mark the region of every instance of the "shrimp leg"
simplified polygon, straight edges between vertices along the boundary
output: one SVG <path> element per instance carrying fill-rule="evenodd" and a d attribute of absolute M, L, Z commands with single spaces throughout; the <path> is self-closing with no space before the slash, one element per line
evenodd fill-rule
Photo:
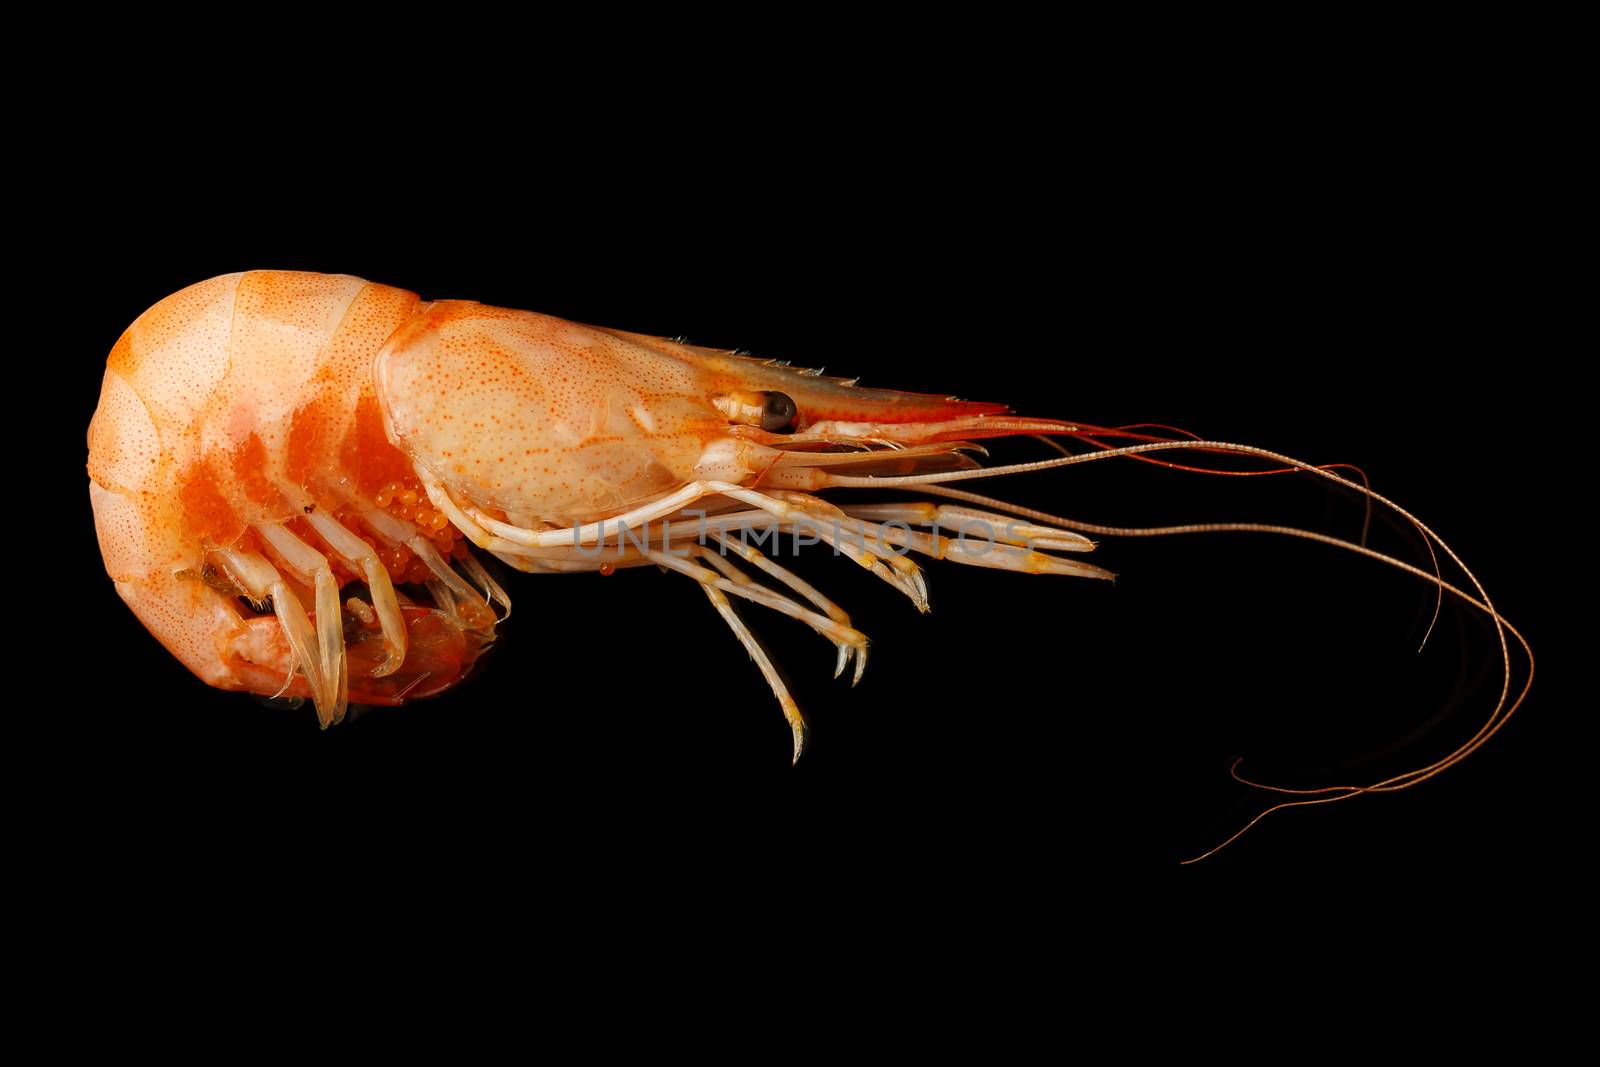
<path fill-rule="evenodd" d="M 1064 551 L 1092 551 L 1096 543 L 1079 533 L 1059 528 L 1023 522 L 1017 518 L 993 511 L 926 501 L 904 503 L 858 504 L 839 505 L 843 512 L 853 517 L 876 522 L 898 522 L 914 526 L 929 526 L 959 532 L 975 527 L 984 537 L 1015 545 Z"/>
<path fill-rule="evenodd" d="M 273 602 L 312 688 L 319 719 L 324 727 L 343 720 L 348 697 L 348 684 L 343 625 L 337 581 L 326 558 L 281 524 L 260 524 L 252 528 L 288 567 L 314 587 L 316 608 L 315 657 L 309 642 L 310 623 L 299 603 L 280 581 L 273 588 Z"/>
<path fill-rule="evenodd" d="M 431 502 L 448 516 L 453 523 L 475 543 L 489 551 L 519 555 L 518 548 L 557 548 L 592 542 L 603 542 L 608 530 L 612 533 L 667 517 L 705 497 L 741 487 L 725 483 L 710 481 L 695 481 L 674 492 L 633 510 L 605 520 L 572 527 L 534 531 L 497 520 L 473 505 L 459 505 L 441 483 L 427 475 L 418 475 Z"/>
<path fill-rule="evenodd" d="M 408 636 L 391 578 L 370 545 L 320 509 L 307 513 L 307 520 L 331 550 L 363 572 L 381 628 L 385 647 L 385 662 L 373 671 L 374 678 L 390 675 L 402 665 L 408 651 Z"/>
<path fill-rule="evenodd" d="M 496 585 L 493 590 L 486 588 L 482 595 L 457 574 L 423 534 L 412 523 L 390 516 L 375 507 L 362 512 L 362 520 L 373 533 L 390 545 L 405 545 L 450 592 L 452 598 L 473 606 L 469 617 L 454 609 L 450 612 L 462 625 L 474 629 L 481 629 L 494 617 L 487 598 L 498 595 L 509 611 L 509 599 Z"/>
<path fill-rule="evenodd" d="M 857 633 L 851 626 L 848 614 L 793 573 L 769 560 L 758 551 L 735 542 L 725 542 L 726 546 L 771 575 L 807 597 L 839 625 L 850 629 L 852 634 Z M 864 638 L 857 644 L 849 640 L 841 640 L 825 634 L 835 641 L 838 653 L 834 678 L 840 677 L 849 665 L 852 657 L 856 657 L 856 665 L 851 684 L 856 685 L 865 669 L 868 643 Z M 742 586 L 766 590 L 724 556 L 706 546 L 697 546 L 694 554 L 712 565 L 731 581 Z"/>
<path fill-rule="evenodd" d="M 976 534 L 969 536 L 972 526 L 963 527 L 957 537 L 849 519 L 844 527 L 863 538 L 962 564 L 1027 573 L 1064 574 L 1112 580 L 1114 575 L 1100 567 L 1034 550 L 1037 544 L 1013 527 L 1001 532 L 991 526 L 978 525 Z M 1075 545 L 1067 551 L 1085 551 Z"/>
<path fill-rule="evenodd" d="M 767 494 L 725 481 L 705 480 L 691 482 L 674 492 L 608 520 L 565 528 L 533 531 L 496 519 L 476 507 L 456 504 L 443 484 L 424 476 L 423 485 L 430 498 L 475 544 L 499 555 L 538 557 L 538 549 L 604 541 L 608 529 L 615 532 L 667 518 L 706 497 L 727 497 L 761 509 L 787 521 L 804 524 L 811 533 L 908 596 L 921 612 L 928 611 L 925 581 L 917 565 L 899 555 L 879 556 L 838 535 L 838 520 L 844 515 L 833 505 L 807 494 L 783 491 Z"/>
<path fill-rule="evenodd" d="M 738 638 L 761 671 L 779 702 L 783 714 L 791 729 L 793 740 L 793 762 L 797 762 L 805 745 L 807 727 L 794 700 L 765 650 L 735 611 L 726 594 L 714 585 L 702 583 L 701 588 Z"/>
<path fill-rule="evenodd" d="M 1093 541 L 1050 527 L 1016 523 L 1008 525 L 1005 515 L 972 511 L 971 515 L 992 514 L 1000 525 L 957 526 L 957 536 L 908 528 L 934 512 L 935 505 L 926 503 L 909 505 L 871 506 L 841 508 L 844 517 L 837 521 L 842 540 L 880 545 L 886 555 L 896 550 L 911 550 L 930 557 L 962 564 L 1027 573 L 1063 574 L 1111 580 L 1115 575 L 1101 568 L 1044 552 L 1085 551 L 1093 548 Z M 704 520 L 707 534 L 731 545 L 741 543 L 728 535 L 747 530 L 790 534 L 815 532 L 812 528 L 785 522 L 764 511 L 742 511 L 711 516 Z M 854 517 L 858 514 L 889 514 L 889 520 L 882 525 Z"/>
<path fill-rule="evenodd" d="M 292 680 L 296 665 L 304 673 L 316 706 L 320 723 L 324 728 L 342 719 L 348 694 L 343 654 L 342 629 L 338 634 L 338 662 L 333 675 L 329 672 L 319 644 L 321 635 L 314 628 L 299 599 L 272 562 L 257 554 L 230 548 L 217 551 L 230 577 L 258 604 L 269 600 L 292 654 L 284 689 Z M 325 583 L 317 583 L 319 616 L 323 616 L 322 603 L 326 600 Z M 340 617 L 334 588 L 332 616 L 338 625 Z M 301 547 L 313 556 L 321 557 L 302 542 Z M 265 527 L 258 527 L 266 540 Z"/>
<path fill-rule="evenodd" d="M 828 611 L 827 617 L 811 612 L 786 597 L 760 585 L 717 552 L 702 544 L 691 547 L 689 555 L 711 563 L 715 570 L 700 566 L 672 553 L 645 552 L 645 558 L 695 579 L 742 643 L 770 685 L 791 728 L 794 743 L 793 758 L 797 761 L 805 746 L 806 726 L 799 709 L 762 646 L 734 610 L 727 593 L 748 599 L 805 622 L 835 643 L 839 651 L 834 678 L 841 676 L 854 653 L 855 665 L 851 685 L 858 683 L 865 669 L 869 642 L 864 635 L 849 626 L 847 614 L 803 580 L 751 549 L 727 542 L 740 555 Z"/>
<path fill-rule="evenodd" d="M 736 582 L 674 553 L 647 551 L 642 557 L 667 569 L 682 573 L 704 584 L 715 586 L 725 592 L 760 604 L 805 623 L 835 644 L 846 643 L 856 648 L 859 654 L 863 654 L 868 643 L 865 635 L 824 615 L 808 610 L 787 597 L 748 580 Z"/>

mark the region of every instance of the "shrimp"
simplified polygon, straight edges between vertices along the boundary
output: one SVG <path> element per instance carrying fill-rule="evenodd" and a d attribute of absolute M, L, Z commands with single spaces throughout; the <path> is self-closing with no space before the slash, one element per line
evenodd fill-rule
<path fill-rule="evenodd" d="M 798 620 L 835 647 L 835 677 L 862 678 L 870 643 L 846 611 L 759 546 L 781 533 L 822 545 L 902 593 L 921 612 L 930 608 L 920 557 L 1021 573 L 1108 580 L 1112 573 L 1084 560 L 1100 535 L 1148 536 L 1230 530 L 1308 537 L 1397 566 L 1484 610 L 1495 623 L 1508 680 L 1492 716 L 1473 738 L 1429 766 L 1381 782 L 1313 791 L 1278 808 L 1400 789 L 1434 776 L 1486 741 L 1515 710 L 1505 623 L 1478 582 L 1442 540 L 1407 511 L 1336 472 L 1262 449 L 1014 414 L 1005 404 L 874 388 L 746 355 L 461 300 L 424 301 L 416 293 L 343 275 L 258 271 L 215 277 L 169 296 L 138 317 L 112 348 L 88 438 L 89 489 L 103 560 L 117 591 L 148 630 L 201 681 L 218 688 L 311 700 L 323 728 L 340 721 L 351 704 L 391 705 L 441 694 L 466 678 L 511 610 L 511 599 L 473 550 L 530 574 L 601 572 L 652 565 L 694 581 L 762 673 L 790 727 L 794 760 L 806 745 L 806 722 L 775 665 L 734 606 L 739 600 Z M 951 483 L 1125 457 L 1154 462 L 1174 450 L 1244 456 L 1331 480 L 1392 509 L 1463 570 L 1472 591 L 1355 543 L 1287 527 L 1232 523 L 1136 530 L 1094 526 L 953 487 Z M 1009 437 L 1074 440 L 1092 447 L 1030 462 L 984 467 L 982 441 Z M 914 493 L 915 499 L 862 502 L 860 489 Z"/>

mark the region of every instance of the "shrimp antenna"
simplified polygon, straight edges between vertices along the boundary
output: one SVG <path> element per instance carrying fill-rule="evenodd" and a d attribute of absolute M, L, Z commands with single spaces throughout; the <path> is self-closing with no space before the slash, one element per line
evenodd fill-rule
<path fill-rule="evenodd" d="M 1269 806 L 1217 846 L 1180 863 L 1190 865 L 1218 853 L 1274 812 L 1290 808 L 1337 802 L 1370 793 L 1394 792 L 1420 784 L 1468 757 L 1498 732 L 1525 701 L 1534 677 L 1534 657 L 1528 641 L 1494 606 L 1483 584 L 1449 545 L 1434 530 L 1392 500 L 1327 469 L 1282 454 L 1252 446 L 1217 441 L 1185 440 L 1149 442 L 1094 452 L 988 468 L 885 477 L 827 476 L 828 487 L 917 488 L 941 496 L 998 508 L 1017 515 L 1087 533 L 1109 536 L 1145 537 L 1222 532 L 1266 533 L 1311 540 L 1373 559 L 1419 578 L 1484 612 L 1494 625 L 1502 667 L 1502 687 L 1491 713 L 1472 736 L 1445 755 L 1426 764 L 1367 785 L 1342 785 L 1300 790 L 1271 786 L 1245 779 L 1237 773 L 1238 759 L 1229 771 L 1240 783 L 1264 790 L 1299 797 Z M 1436 545 L 1466 577 L 1474 594 L 1416 566 L 1361 544 L 1297 527 L 1258 523 L 1209 523 L 1140 528 L 1104 526 L 1085 523 L 962 490 L 945 488 L 944 483 L 1008 474 L 1030 472 L 1180 448 L 1253 456 L 1317 475 L 1360 494 L 1406 520 L 1423 535 L 1431 554 Z M 1514 699 L 1511 694 L 1512 668 L 1507 633 L 1516 639 L 1528 661 L 1528 673 Z"/>

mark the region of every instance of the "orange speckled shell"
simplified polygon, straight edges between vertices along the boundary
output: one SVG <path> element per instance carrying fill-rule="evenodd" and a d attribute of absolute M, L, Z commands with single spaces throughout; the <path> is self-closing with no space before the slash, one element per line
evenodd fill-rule
<path fill-rule="evenodd" d="M 713 402 L 719 394 L 755 389 L 785 391 L 798 404 L 801 422 L 849 417 L 897 423 L 1005 411 L 1004 405 L 963 402 L 944 397 L 871 389 L 728 352 L 467 301 L 437 300 L 405 324 L 377 357 L 375 373 L 390 437 L 413 461 L 477 505 L 564 526 L 607 518 L 682 487 L 702 474 L 698 466 L 715 440 L 727 438 L 730 423 Z M 718 475 L 736 478 L 759 472 L 741 470 Z"/>
<path fill-rule="evenodd" d="M 336 496 L 359 475 L 340 461 L 344 443 L 351 437 L 362 397 L 375 412 L 371 367 L 376 350 L 419 308 L 416 294 L 346 276 L 264 271 L 221 276 L 189 287 L 152 306 L 126 330 L 109 355 L 100 401 L 88 434 L 90 490 L 103 560 L 119 592 L 150 631 L 189 668 L 212 685 L 234 687 L 221 651 L 240 623 L 231 603 L 199 582 L 176 579 L 175 572 L 202 566 L 203 547 L 195 525 L 222 527 L 287 518 L 291 507 L 262 487 L 277 479 L 305 486 L 317 500 Z M 184 487 L 191 501 L 206 499 L 212 506 L 185 516 Z M 221 528 L 202 531 L 217 538 Z"/>
<path fill-rule="evenodd" d="M 715 389 L 701 368 L 606 330 L 539 314 L 459 301 L 439 301 L 411 320 L 379 355 L 376 371 L 390 433 L 413 459 L 478 504 L 565 524 L 602 518 L 682 486 L 694 478 L 694 468 L 711 441 L 727 434 L 728 423 L 711 402 Z"/>

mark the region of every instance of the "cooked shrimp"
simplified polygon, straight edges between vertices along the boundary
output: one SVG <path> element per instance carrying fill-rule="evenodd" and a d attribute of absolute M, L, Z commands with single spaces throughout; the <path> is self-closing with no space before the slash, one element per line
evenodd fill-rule
<path fill-rule="evenodd" d="M 214 278 L 168 297 L 137 318 L 112 349 L 89 437 L 90 490 L 104 563 L 120 594 L 150 631 L 200 679 L 219 688 L 310 698 L 324 727 L 341 719 L 349 703 L 394 704 L 443 692 L 464 677 L 512 605 L 469 545 L 530 574 L 657 566 L 694 580 L 764 674 L 792 731 L 795 759 L 805 745 L 805 720 L 765 650 L 734 608 L 742 600 L 801 621 L 836 647 L 835 676 L 862 677 L 870 644 L 845 610 L 758 547 L 779 532 L 819 541 L 928 610 L 926 582 L 912 554 L 987 568 L 1098 579 L 1112 575 L 1082 558 L 1096 547 L 1086 534 L 1147 535 L 1234 529 L 1309 537 L 1397 565 L 1482 608 L 1496 623 L 1504 656 L 1507 627 L 1470 571 L 1468 592 L 1425 570 L 1319 534 L 1258 524 L 1130 530 L 1094 527 L 952 487 L 948 483 L 1180 449 L 1251 456 L 1330 479 L 1395 509 L 1458 565 L 1448 546 L 1408 513 L 1332 471 L 1259 449 L 1217 441 L 1172 440 L 1011 413 L 1006 405 L 879 389 L 739 354 L 460 300 L 423 301 L 414 293 L 349 277 L 263 270 Z M 1028 463 L 981 467 L 978 441 L 1015 435 L 1075 439 L 1096 449 Z M 1414 785 L 1476 749 L 1516 708 L 1507 691 L 1484 729 L 1449 756 L 1407 775 L 1289 802 L 1306 803 Z M 860 501 L 859 489 L 909 491 L 930 499 Z"/>

